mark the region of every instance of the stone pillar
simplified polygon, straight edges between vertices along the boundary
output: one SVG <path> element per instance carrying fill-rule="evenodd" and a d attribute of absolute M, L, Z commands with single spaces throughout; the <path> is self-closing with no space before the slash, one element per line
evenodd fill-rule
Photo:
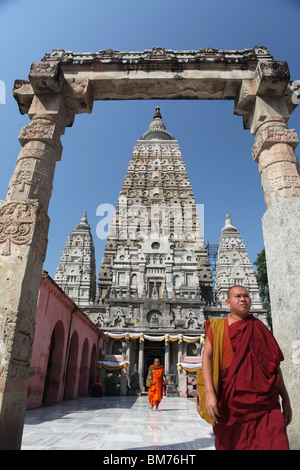
<path fill-rule="evenodd" d="M 253 157 L 258 164 L 267 210 L 262 219 L 264 240 L 266 255 L 273 327 L 273 331 L 285 357 L 281 367 L 290 398 L 293 411 L 293 421 L 288 427 L 289 442 L 292 449 L 300 449 L 300 410 L 298 405 L 300 381 L 300 365 L 298 360 L 300 339 L 300 297 L 299 293 L 300 275 L 300 186 L 299 163 L 294 151 L 298 143 L 297 133 L 287 127 L 288 112 L 283 98 L 256 97 L 251 127 L 251 131 L 255 136 L 255 143 L 253 147 Z"/>
<path fill-rule="evenodd" d="M 145 390 L 144 385 L 144 338 L 141 337 L 139 340 L 139 348 L 138 367 L 139 380 L 140 388 L 141 392 Z"/>
<path fill-rule="evenodd" d="M 123 367 L 120 372 L 120 396 L 126 396 L 127 394 L 128 376 L 128 369 L 124 367 Z"/>
<path fill-rule="evenodd" d="M 52 184 L 56 161 L 60 159 L 62 150 L 60 137 L 64 132 L 67 114 L 65 109 L 62 95 L 58 93 L 33 96 L 28 112 L 31 122 L 21 130 L 19 137 L 22 148 L 18 158 L 15 171 L 10 181 L 6 199 L 0 202 L 0 281 L 3 293 L 0 300 L 0 342 L 3 352 L 0 368 L 0 449 L 20 449 L 26 407 L 28 374 L 30 365 L 32 345 L 34 336 L 36 307 L 42 269 L 46 251 L 49 220 L 47 211 L 52 189 Z"/>
<path fill-rule="evenodd" d="M 180 359 L 183 355 L 182 350 L 182 346 L 183 342 L 182 335 L 180 335 L 180 337 L 178 341 L 178 346 L 177 363 L 181 362 L 180 361 Z M 178 389 L 178 393 L 180 390 L 180 372 L 177 368 L 177 373 Z"/>
<path fill-rule="evenodd" d="M 167 383 L 168 383 L 170 371 L 170 343 L 168 338 L 166 338 L 165 341 L 165 348 L 164 365 L 164 369 Z"/>
<path fill-rule="evenodd" d="M 179 372 L 179 392 L 180 398 L 187 398 L 187 374 L 186 370 L 182 368 Z"/>
<path fill-rule="evenodd" d="M 131 354 L 132 342 L 129 337 L 127 340 L 126 338 L 126 349 L 125 353 L 128 359 L 129 365 L 130 368 L 131 362 Z"/>

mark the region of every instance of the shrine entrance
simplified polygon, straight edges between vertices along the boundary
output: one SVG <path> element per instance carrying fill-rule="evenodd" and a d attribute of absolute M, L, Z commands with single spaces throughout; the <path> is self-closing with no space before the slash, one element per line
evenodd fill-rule
<path fill-rule="evenodd" d="M 154 362 L 155 357 L 160 359 L 160 363 L 164 366 L 165 350 L 165 341 L 153 341 L 145 340 L 144 349 L 144 372 L 143 376 L 144 380 L 144 385 L 146 391 L 147 389 L 146 384 L 146 380 L 148 372 L 148 369 Z"/>

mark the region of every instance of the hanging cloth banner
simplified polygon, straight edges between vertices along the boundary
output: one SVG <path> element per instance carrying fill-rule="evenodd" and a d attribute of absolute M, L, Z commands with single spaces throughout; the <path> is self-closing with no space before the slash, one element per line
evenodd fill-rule
<path fill-rule="evenodd" d="M 178 363 L 177 366 L 177 370 L 179 370 L 183 369 L 189 372 L 196 372 L 202 367 L 202 363 Z"/>
<path fill-rule="evenodd" d="M 119 361 L 98 361 L 98 363 L 97 363 L 99 368 L 103 367 L 104 368 L 107 370 L 113 371 L 123 369 L 121 368 L 125 368 L 127 369 L 129 365 L 129 362 L 127 361 L 117 362 Z"/>
<path fill-rule="evenodd" d="M 150 341 L 162 341 L 166 339 L 166 335 L 160 336 L 152 336 L 144 334 L 143 336 L 145 340 L 146 339 Z"/>
<path fill-rule="evenodd" d="M 205 340 L 205 335 L 193 336 L 188 336 L 180 334 L 174 335 L 167 334 L 160 336 L 156 336 L 148 335 L 141 333 L 117 333 L 105 332 L 106 336 L 115 339 L 140 339 L 142 340 L 146 339 L 150 341 L 161 341 L 165 340 L 170 341 L 179 341 L 180 344 L 183 340 L 188 343 L 192 343 L 196 342 L 200 340 L 200 344 L 204 344 Z"/>
<path fill-rule="evenodd" d="M 200 340 L 200 344 L 204 344 L 205 341 L 204 336 L 205 335 L 199 335 L 201 336 L 193 337 L 183 336 L 183 340 L 186 342 L 190 343 L 195 342 L 199 340 Z"/>
<path fill-rule="evenodd" d="M 122 338 L 131 339 L 137 339 L 139 338 L 144 334 L 140 333 L 122 333 L 118 334 L 116 333 L 106 332 L 105 335 L 110 337 L 114 339 L 124 339 Z"/>

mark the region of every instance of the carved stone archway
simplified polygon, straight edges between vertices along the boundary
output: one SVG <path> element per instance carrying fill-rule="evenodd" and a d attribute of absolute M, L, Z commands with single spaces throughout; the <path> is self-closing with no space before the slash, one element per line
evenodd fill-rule
<path fill-rule="evenodd" d="M 20 449 L 25 413 L 28 375 L 34 331 L 34 320 L 41 273 L 46 251 L 49 220 L 47 214 L 56 162 L 61 159 L 62 149 L 60 138 L 72 123 L 76 114 L 91 113 L 94 100 L 164 99 L 234 100 L 234 113 L 242 117 L 245 128 L 250 130 L 255 138 L 252 154 L 258 164 L 267 210 L 263 217 L 263 230 L 267 262 L 274 331 L 285 355 L 283 371 L 294 409 L 293 425 L 288 426 L 291 448 L 299 448 L 300 413 L 297 403 L 300 374 L 296 348 L 300 339 L 299 324 L 300 298 L 299 294 L 300 276 L 299 272 L 300 260 L 299 238 L 300 228 L 300 188 L 299 165 L 294 150 L 298 143 L 297 133 L 287 127 L 288 118 L 297 105 L 293 101 L 293 87 L 286 62 L 275 61 L 264 46 L 240 51 L 206 49 L 195 51 L 174 51 L 156 48 L 142 52 L 123 52 L 108 50 L 95 53 L 74 53 L 54 49 L 40 61 L 32 64 L 28 80 L 16 80 L 13 92 L 22 114 L 28 114 L 31 122 L 20 131 L 19 140 L 22 146 L 8 190 L 6 200 L 0 202 L 0 280 L 2 291 L 0 302 L 1 359 L 0 370 L 0 449 Z"/>

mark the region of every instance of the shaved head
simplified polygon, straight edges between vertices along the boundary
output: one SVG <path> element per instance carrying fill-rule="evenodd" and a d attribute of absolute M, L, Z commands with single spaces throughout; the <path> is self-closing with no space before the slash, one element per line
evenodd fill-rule
<path fill-rule="evenodd" d="M 236 285 L 232 286 L 228 289 L 227 294 L 227 298 L 229 299 L 232 289 L 237 288 L 242 288 L 248 291 L 244 286 L 240 285 Z"/>

